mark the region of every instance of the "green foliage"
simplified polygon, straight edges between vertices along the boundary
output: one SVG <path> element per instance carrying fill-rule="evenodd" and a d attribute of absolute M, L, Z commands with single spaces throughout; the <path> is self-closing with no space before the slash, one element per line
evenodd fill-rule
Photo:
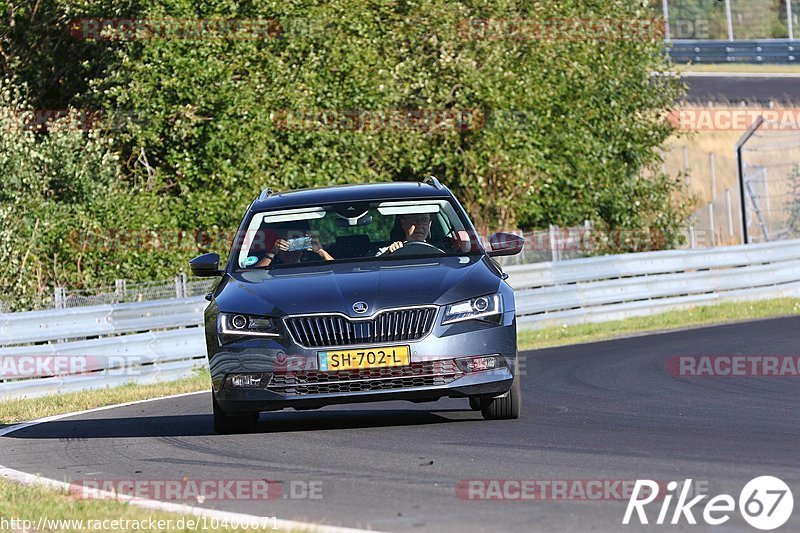
<path fill-rule="evenodd" d="M 4 71 L 28 82 L 31 103 L 56 109 L 75 103 L 119 118 L 113 125 L 94 133 L 24 134 L 15 153 L 27 150 L 63 159 L 63 169 L 9 156 L 36 196 L 23 201 L 21 189 L 0 203 L 27 229 L 19 235 L 56 235 L 68 228 L 81 232 L 78 242 L 51 240 L 35 248 L 39 269 L 59 251 L 51 276 L 33 277 L 38 288 L 54 282 L 83 287 L 109 282 L 116 277 L 138 279 L 170 277 L 200 248 L 226 253 L 229 236 L 247 205 L 265 185 L 281 190 L 333 184 L 417 179 L 433 173 L 454 190 L 481 229 L 581 225 L 586 218 L 604 232 L 643 231 L 664 236 L 659 246 L 673 247 L 687 214 L 681 182 L 661 174 L 657 148 L 674 132 L 663 116 L 683 91 L 673 77 L 653 75 L 665 70 L 660 33 L 643 26 L 653 16 L 650 3 L 621 0 L 522 2 L 511 0 L 344 0 L 334 3 L 300 1 L 166 0 L 139 3 L 132 0 L 41 0 L 36 14 L 23 5 L 0 8 Z M 275 21 L 258 38 L 173 33 L 129 41 L 124 33 L 107 33 L 108 39 L 82 41 L 70 37 L 66 22 L 80 16 L 125 17 L 134 14 L 140 19 L 231 19 Z M 615 21 L 604 35 L 579 25 L 536 38 L 530 25 L 513 34 L 515 21 L 568 20 Z M 160 235 L 148 245 L 101 246 L 116 230 Z M 80 157 L 93 158 L 97 181 L 81 182 Z M 226 235 L 196 246 L 194 233 L 208 229 Z M 610 240 L 608 251 L 636 250 L 637 245 L 624 240 Z M 19 28 L 26 17 L 34 22 L 24 31 Z M 479 19 L 494 19 L 494 26 L 484 27 Z M 161 245 L 166 232 L 172 246 Z M 51 75 L 58 64 L 63 75 Z"/>
<path fill-rule="evenodd" d="M 681 185 L 657 172 L 658 157 L 654 151 L 673 131 L 659 114 L 670 107 L 682 89 L 674 79 L 650 75 L 664 69 L 658 31 L 627 38 L 575 34 L 546 39 L 481 38 L 480 30 L 465 35 L 464 22 L 470 19 L 584 19 L 643 20 L 651 11 L 626 1 L 535 3 L 427 0 L 391 3 L 354 0 L 330 6 L 309 6 L 276 1 L 238 6 L 223 0 L 198 5 L 191 0 L 174 0 L 152 7 L 147 16 L 264 18 L 278 20 L 284 31 L 276 38 L 245 40 L 149 40 L 123 50 L 114 69 L 95 85 L 107 108 L 132 110 L 136 117 L 124 140 L 130 153 L 145 152 L 162 192 L 179 197 L 181 206 L 204 224 L 234 225 L 239 212 L 265 184 L 282 189 L 353 182 L 382 181 L 434 173 L 459 193 L 481 228 L 580 224 L 588 218 L 615 228 L 673 229 L 682 222 L 681 207 L 672 201 Z M 313 117 L 326 110 L 335 119 L 357 110 L 381 113 L 403 110 L 476 111 L 484 118 L 482 128 L 337 128 L 314 119 L 298 121 L 299 127 L 285 127 L 282 117 Z M 646 168 L 654 173 L 653 179 L 640 179 Z"/>
<path fill-rule="evenodd" d="M 158 228 L 161 198 L 145 191 L 131 189 L 125 184 L 114 140 L 97 130 L 86 133 L 75 126 L 81 123 L 76 114 L 50 125 L 47 135 L 36 133 L 29 125 L 33 112 L 21 96 L 19 89 L 6 82 L 0 82 L 0 174 L 3 178 L 0 194 L 0 278 L 5 306 L 17 310 L 38 307 L 52 298 L 53 286 L 88 287 L 110 284 L 117 278 L 148 280 L 174 274 L 186 256 L 198 250 L 193 238 L 185 238 L 180 246 L 166 247 L 154 245 L 156 239 L 136 228 Z"/>

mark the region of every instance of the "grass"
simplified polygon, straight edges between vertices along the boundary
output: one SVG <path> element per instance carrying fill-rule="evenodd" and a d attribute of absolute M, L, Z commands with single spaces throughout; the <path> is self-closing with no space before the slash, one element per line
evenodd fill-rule
<path fill-rule="evenodd" d="M 40 525 L 42 531 L 79 532 L 94 530 L 99 531 L 159 531 L 182 532 L 209 530 L 202 525 L 209 526 L 210 520 L 191 515 L 182 515 L 152 510 L 113 500 L 81 499 L 65 490 L 59 490 L 36 486 L 27 486 L 0 479 L 0 530 L 21 531 L 36 531 Z M 17 522 L 12 524 L 11 519 L 31 521 L 28 523 Z M 248 531 L 245 529 L 230 529 L 234 531 Z M 191 520 L 200 526 L 195 528 Z M 114 524 L 110 521 L 121 521 Z"/>
<path fill-rule="evenodd" d="M 13 399 L 0 402 L 0 425 L 6 425 L 67 412 L 77 411 L 109 405 L 168 395 L 206 390 L 210 390 L 210 377 L 207 369 L 203 369 L 191 377 L 182 380 L 145 385 L 129 384 L 118 387 L 70 393 L 27 399 Z"/>
<path fill-rule="evenodd" d="M 653 315 L 599 323 L 575 325 L 534 330 L 522 330 L 519 335 L 519 350 L 539 349 L 556 346 L 599 341 L 633 335 L 674 330 L 683 328 L 792 315 L 800 314 L 800 299 L 794 298 L 777 299 L 749 302 L 728 303 L 697 307 L 685 310 L 679 310 Z"/>

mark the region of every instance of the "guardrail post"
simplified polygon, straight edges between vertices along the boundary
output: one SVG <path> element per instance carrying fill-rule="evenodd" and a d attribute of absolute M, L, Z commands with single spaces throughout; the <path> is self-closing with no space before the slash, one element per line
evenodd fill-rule
<path fill-rule="evenodd" d="M 691 249 L 695 249 L 696 247 L 696 243 L 694 226 L 692 224 L 689 228 L 690 247 Z"/>
<path fill-rule="evenodd" d="M 64 287 L 54 287 L 54 305 L 55 309 L 64 309 L 65 305 L 66 295 Z"/>
<path fill-rule="evenodd" d="M 175 286 L 176 298 L 182 298 L 186 297 L 187 290 L 186 283 L 186 274 L 182 272 L 175 276 Z"/>

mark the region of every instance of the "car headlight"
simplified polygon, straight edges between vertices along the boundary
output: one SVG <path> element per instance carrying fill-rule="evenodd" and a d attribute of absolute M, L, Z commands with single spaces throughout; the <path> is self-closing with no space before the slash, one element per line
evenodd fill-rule
<path fill-rule="evenodd" d="M 452 304 L 446 306 L 442 324 L 446 324 L 468 320 L 476 319 L 489 322 L 499 323 L 502 318 L 502 301 L 498 293 L 479 297 Z"/>
<path fill-rule="evenodd" d="M 221 336 L 232 337 L 260 336 L 269 337 L 276 337 L 280 335 L 275 320 L 271 318 L 239 314 L 220 313 L 218 316 L 218 332 Z"/>

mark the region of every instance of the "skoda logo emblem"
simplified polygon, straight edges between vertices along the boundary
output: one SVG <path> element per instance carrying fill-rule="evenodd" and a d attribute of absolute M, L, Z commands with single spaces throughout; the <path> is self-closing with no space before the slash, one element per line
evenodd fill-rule
<path fill-rule="evenodd" d="M 352 307 L 354 311 L 355 312 L 361 314 L 365 313 L 368 309 L 368 305 L 364 302 L 362 301 L 358 301 L 360 302 L 355 302 Z"/>

